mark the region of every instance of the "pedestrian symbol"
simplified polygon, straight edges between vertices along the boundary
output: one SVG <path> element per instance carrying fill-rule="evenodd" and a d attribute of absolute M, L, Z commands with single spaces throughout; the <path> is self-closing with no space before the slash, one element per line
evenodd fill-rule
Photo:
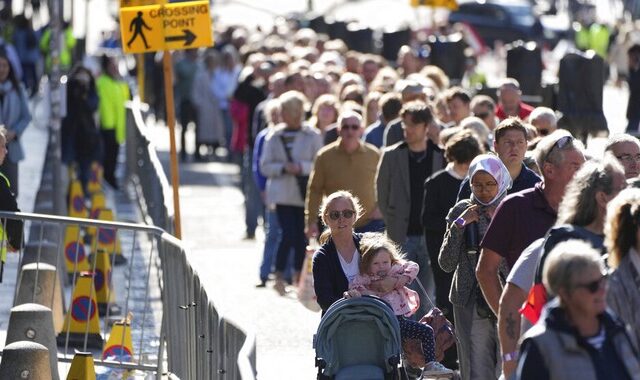
<path fill-rule="evenodd" d="M 131 22 L 129 28 L 130 33 L 133 29 L 133 35 L 127 43 L 127 45 L 130 49 L 132 43 L 135 41 L 136 37 L 140 36 L 144 43 L 145 49 L 149 49 L 146 38 L 145 39 L 143 28 L 144 28 L 150 31 L 152 30 L 145 22 L 143 18 L 143 12 L 138 11 L 136 16 Z"/>
<path fill-rule="evenodd" d="M 184 49 L 211 46 L 213 42 L 211 30 L 211 19 L 209 7 L 209 1 L 197 1 L 133 7 L 121 8 L 120 13 L 120 23 L 123 47 L 126 53 L 140 53 L 152 51 Z"/>

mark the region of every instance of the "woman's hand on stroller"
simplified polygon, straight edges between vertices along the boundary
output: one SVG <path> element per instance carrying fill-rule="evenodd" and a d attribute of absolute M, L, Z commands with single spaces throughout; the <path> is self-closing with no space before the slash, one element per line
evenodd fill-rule
<path fill-rule="evenodd" d="M 362 295 L 359 291 L 355 289 L 352 289 L 344 292 L 343 297 L 347 299 L 361 297 Z"/>

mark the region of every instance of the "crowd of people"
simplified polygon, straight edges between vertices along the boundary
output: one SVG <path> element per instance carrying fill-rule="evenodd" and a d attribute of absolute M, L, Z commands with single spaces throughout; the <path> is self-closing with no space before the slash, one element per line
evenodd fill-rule
<path fill-rule="evenodd" d="M 447 374 L 458 369 L 462 379 L 562 379 L 577 375 L 589 379 L 640 379 L 640 255 L 640 143 L 634 135 L 611 135 L 602 154 L 591 158 L 580 140 L 557 126 L 557 113 L 550 107 L 525 104 L 517 79 L 501 78 L 494 97 L 475 92 L 487 79 L 472 66 L 463 78 L 448 78 L 443 69 L 432 64 L 418 45 L 398 46 L 397 60 L 387 61 L 380 55 L 351 51 L 344 42 L 289 23 L 267 32 L 231 27 L 217 34 L 215 47 L 202 52 L 194 48 L 175 55 L 174 81 L 176 112 L 181 129 L 180 158 L 188 161 L 186 130 L 195 124 L 195 160 L 206 161 L 226 149 L 228 160 L 241 166 L 247 238 L 254 238 L 261 217 L 266 235 L 257 287 L 271 285 L 282 296 L 298 284 L 308 244 L 319 242 L 312 260 L 315 294 L 323 314 L 340 298 L 374 294 L 388 301 L 399 320 L 402 336 L 420 339 L 428 374 Z M 126 135 L 125 102 L 131 94 L 114 57 L 103 55 L 98 71 L 74 61 L 68 51 L 60 57 L 68 73 L 68 109 L 62 124 L 62 161 L 76 167 L 79 178 L 86 183 L 92 161 L 102 161 L 106 183 L 118 189 L 115 173 L 118 150 Z M 38 59 L 47 71 L 47 33 L 29 32 L 29 21 L 17 16 L 11 36 L 4 28 L 0 41 L 0 123 L 6 128 L 0 136 L 8 149 L 0 170 L 7 178 L 6 184 L 17 194 L 17 163 L 23 156 L 19 137 L 30 121 L 28 94 L 36 91 Z M 434 331 L 417 321 L 434 305 L 456 326 L 458 347 L 447 351 L 441 365 L 434 358 Z M 636 81 L 638 47 L 629 48 L 629 82 Z M 73 49 L 74 39 L 65 31 L 65 45 Z M 634 112 L 628 112 L 630 125 L 638 122 Z M 632 91 L 631 110 L 639 107 Z"/>
<path fill-rule="evenodd" d="M 433 363 L 430 342 L 434 333 L 412 327 L 431 307 L 430 298 L 455 325 L 460 344 L 446 352 L 442 365 L 431 364 L 425 374 L 444 374 L 457 369 L 463 379 L 515 378 L 520 379 L 563 378 L 574 370 L 588 378 L 605 379 L 611 372 L 623 379 L 638 379 L 638 322 L 633 307 L 639 303 L 637 288 L 637 228 L 634 216 L 637 210 L 640 143 L 633 135 L 611 135 L 603 154 L 588 156 L 582 142 L 566 130 L 558 128 L 558 113 L 550 107 L 525 104 L 517 79 L 502 77 L 493 98 L 448 77 L 413 46 L 400 46 L 396 61 L 387 61 L 380 56 L 350 51 L 345 43 L 304 28 L 290 28 L 281 25 L 279 30 L 252 33 L 233 27 L 220 35 L 218 50 L 235 49 L 240 56 L 236 89 L 227 97 L 232 128 L 219 135 L 233 142 L 229 149 L 242 155 L 243 187 L 246 200 L 247 237 L 253 239 L 260 215 L 264 216 L 265 242 L 257 287 L 271 286 L 282 295 L 297 286 L 308 244 L 320 242 L 313 258 L 314 289 L 323 314 L 340 298 L 372 294 L 388 299 L 401 322 L 402 336 L 420 339 L 426 363 Z M 553 339 L 565 342 L 547 350 Z M 422 293 L 417 280 L 427 289 Z"/>

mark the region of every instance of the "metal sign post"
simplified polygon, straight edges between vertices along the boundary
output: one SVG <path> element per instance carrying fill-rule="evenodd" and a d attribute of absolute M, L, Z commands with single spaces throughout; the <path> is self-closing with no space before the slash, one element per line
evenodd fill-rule
<path fill-rule="evenodd" d="M 208 1 L 196 1 L 161 5 L 135 6 L 120 9 L 120 21 L 122 44 L 125 53 L 140 53 L 164 50 L 163 65 L 167 121 L 170 137 L 170 166 L 174 203 L 175 236 L 181 239 L 181 225 L 179 195 L 179 174 L 177 160 L 175 134 L 175 112 L 173 92 L 173 70 L 170 50 L 186 49 L 211 46 L 213 42 L 211 30 L 211 20 Z M 138 4 L 144 4 L 144 0 L 129 0 L 121 3 Z"/>

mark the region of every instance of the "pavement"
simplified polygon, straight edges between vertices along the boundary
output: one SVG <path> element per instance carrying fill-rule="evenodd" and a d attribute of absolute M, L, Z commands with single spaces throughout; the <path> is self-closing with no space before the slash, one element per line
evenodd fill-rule
<path fill-rule="evenodd" d="M 183 238 L 191 265 L 199 272 L 202 283 L 221 315 L 229 316 L 243 327 L 254 332 L 257 340 L 257 365 L 258 379 L 315 379 L 314 354 L 312 339 L 320 319 L 320 314 L 307 310 L 297 300 L 293 292 L 281 297 L 269 285 L 265 288 L 254 287 L 259 280 L 258 271 L 262 258 L 263 238 L 261 227 L 257 232 L 255 240 L 245 240 L 244 209 L 244 199 L 239 189 L 240 173 L 237 165 L 222 162 L 180 163 L 180 201 Z M 168 174 L 169 130 L 162 125 L 150 128 L 160 158 Z M 188 151 L 192 152 L 192 135 L 188 134 Z"/>

